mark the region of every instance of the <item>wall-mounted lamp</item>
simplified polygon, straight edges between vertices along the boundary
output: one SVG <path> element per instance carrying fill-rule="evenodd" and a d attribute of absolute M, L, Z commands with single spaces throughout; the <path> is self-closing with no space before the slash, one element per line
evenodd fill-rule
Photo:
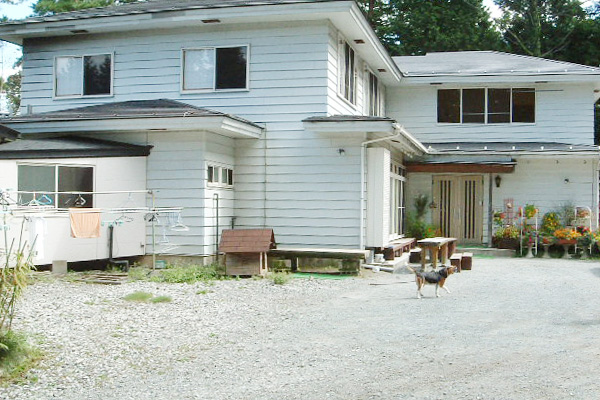
<path fill-rule="evenodd" d="M 501 184 L 502 179 L 500 175 L 498 175 L 494 178 L 497 189 L 498 188 L 499 188 Z"/>
<path fill-rule="evenodd" d="M 565 184 L 569 184 L 570 183 L 570 179 L 569 178 L 565 178 L 564 181 Z"/>
<path fill-rule="evenodd" d="M 338 153 L 340 156 L 344 156 L 346 152 L 345 153 L 345 149 L 341 148 L 338 149 Z"/>

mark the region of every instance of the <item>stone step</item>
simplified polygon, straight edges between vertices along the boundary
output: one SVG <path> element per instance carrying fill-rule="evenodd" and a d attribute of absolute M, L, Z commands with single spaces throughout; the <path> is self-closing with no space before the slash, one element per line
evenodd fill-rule
<path fill-rule="evenodd" d="M 474 256 L 483 255 L 483 256 L 500 257 L 504 257 L 509 258 L 515 256 L 515 251 L 510 249 L 487 248 L 477 247 L 458 247 L 455 252 L 459 252 L 463 253 L 466 252 L 473 253 Z"/>

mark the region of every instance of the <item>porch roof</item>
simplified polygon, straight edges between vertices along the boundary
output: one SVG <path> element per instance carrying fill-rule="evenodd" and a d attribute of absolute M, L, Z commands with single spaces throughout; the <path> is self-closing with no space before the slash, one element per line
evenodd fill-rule
<path fill-rule="evenodd" d="M 597 145 L 583 144 L 574 144 L 555 142 L 451 142 L 443 142 L 437 143 L 429 142 L 423 144 L 427 147 L 429 155 L 485 155 L 501 154 L 508 155 L 523 155 L 530 154 L 535 155 L 548 156 L 560 154 L 579 154 L 600 155 L 600 149 Z"/>
<path fill-rule="evenodd" d="M 112 157 L 125 157 L 148 156 L 153 146 L 141 146 L 119 142 L 80 137 L 57 137 L 55 138 L 33 139 L 18 139 L 9 143 L 0 144 L 0 159 L 46 159 L 69 158 Z"/>
<path fill-rule="evenodd" d="M 135 131 L 206 130 L 232 137 L 247 137 L 258 138 L 264 128 L 252 122 L 237 116 L 168 99 L 156 99 L 154 100 L 144 100 L 115 102 L 48 112 L 20 115 L 0 120 L 0 124 L 19 131 L 25 135 L 30 134 L 116 131 Z"/>

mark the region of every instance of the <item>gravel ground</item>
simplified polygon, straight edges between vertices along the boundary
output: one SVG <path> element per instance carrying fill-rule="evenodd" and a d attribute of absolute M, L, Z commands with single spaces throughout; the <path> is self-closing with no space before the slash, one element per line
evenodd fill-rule
<path fill-rule="evenodd" d="M 413 276 L 365 273 L 365 277 L 340 280 L 295 280 L 281 287 L 267 280 L 217 281 L 214 286 L 165 284 L 140 282 L 108 286 L 57 281 L 32 285 L 19 306 L 15 327 L 38 337 L 46 356 L 30 383 L 0 387 L 0 399 L 104 399 L 535 399 L 599 399 L 600 389 L 597 374 L 600 369 L 600 263 L 568 260 L 474 259 L 474 270 L 451 276 L 447 282 L 452 294 L 440 290 L 441 298 L 434 298 L 434 287 L 425 287 L 423 299 L 417 300 Z M 174 298 L 171 303 L 134 303 L 123 300 L 123 296 L 141 290 Z"/>

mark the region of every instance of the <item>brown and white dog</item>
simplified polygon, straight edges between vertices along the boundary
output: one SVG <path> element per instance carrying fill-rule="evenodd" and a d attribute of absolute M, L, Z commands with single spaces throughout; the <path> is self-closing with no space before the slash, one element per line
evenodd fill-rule
<path fill-rule="evenodd" d="M 417 298 L 420 299 L 422 295 L 421 289 L 427 284 L 436 284 L 436 297 L 439 297 L 439 289 L 440 287 L 444 289 L 449 293 L 450 293 L 449 289 L 445 286 L 444 286 L 447 278 L 456 271 L 456 266 L 445 267 L 441 269 L 436 271 L 426 272 L 418 272 L 414 269 L 409 266 L 406 267 L 415 274 L 415 278 L 417 286 Z"/>

